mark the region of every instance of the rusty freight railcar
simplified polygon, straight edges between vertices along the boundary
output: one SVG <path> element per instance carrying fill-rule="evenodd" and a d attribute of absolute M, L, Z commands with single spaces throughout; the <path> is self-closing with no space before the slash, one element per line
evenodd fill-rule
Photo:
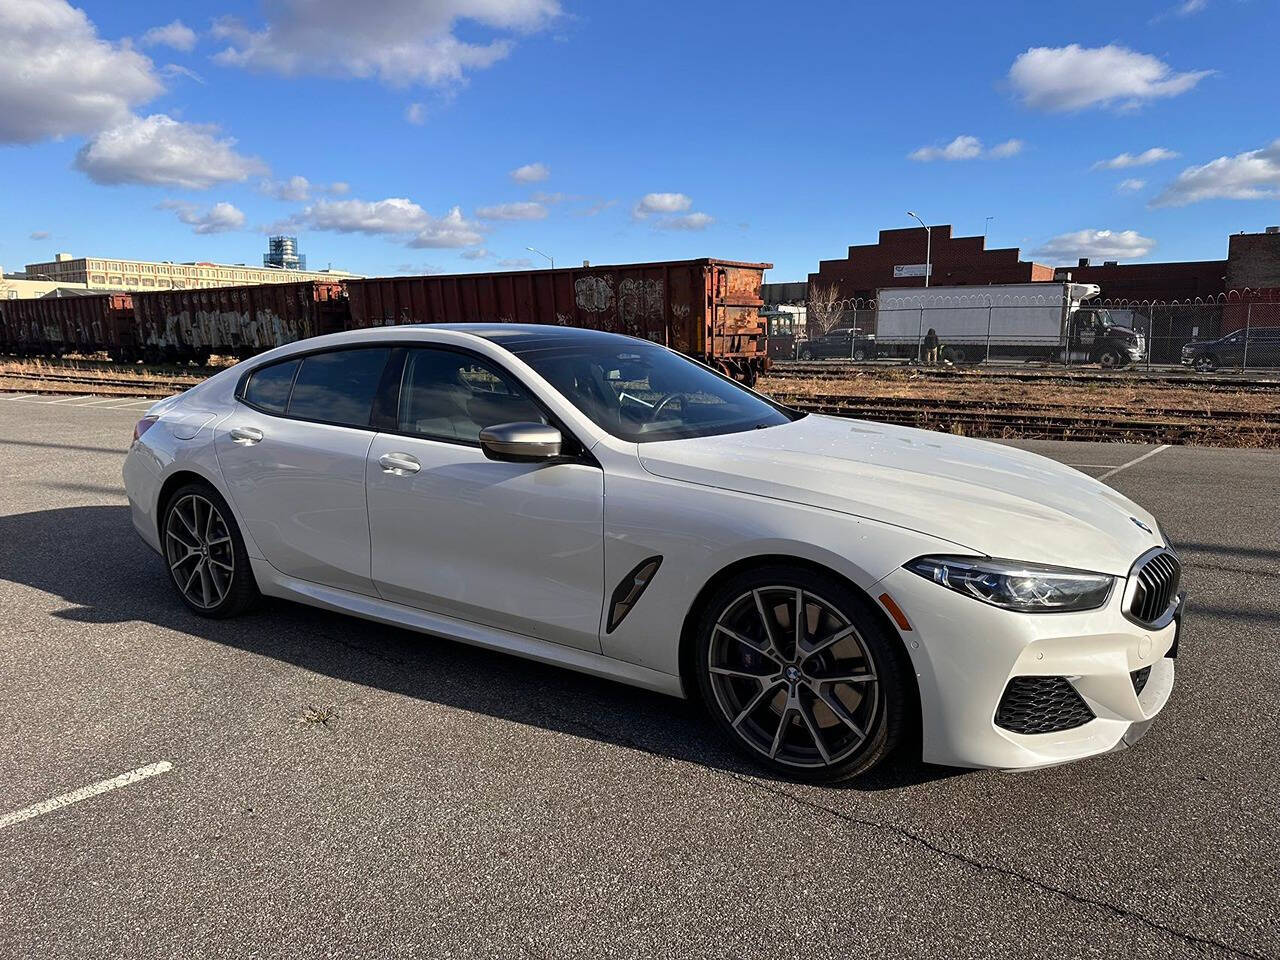
<path fill-rule="evenodd" d="M 765 322 L 760 318 L 762 273 L 772 264 L 700 259 L 692 260 L 475 274 L 390 277 L 346 281 L 352 327 L 445 322 L 515 322 L 565 325 L 627 334 L 667 345 L 751 383 L 768 366 Z"/>
<path fill-rule="evenodd" d="M 105 351 L 115 360 L 128 359 L 133 346 L 133 312 L 131 295 L 127 293 L 98 294 L 6 300 L 0 303 L 0 350 L 21 355 L 55 356 L 70 353 L 90 354 Z"/>
<path fill-rule="evenodd" d="M 134 293 L 134 314 L 140 355 L 149 362 L 194 360 L 205 363 L 214 354 L 243 358 L 289 342 L 344 329 L 347 325 L 346 297 L 340 282 L 306 281 L 255 285 Z"/>

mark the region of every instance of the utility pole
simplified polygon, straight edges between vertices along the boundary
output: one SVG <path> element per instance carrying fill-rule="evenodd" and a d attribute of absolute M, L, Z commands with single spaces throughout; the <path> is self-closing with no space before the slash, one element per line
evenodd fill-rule
<path fill-rule="evenodd" d="M 931 260 L 931 229 L 914 211 L 907 211 L 909 216 L 917 220 L 926 231 L 926 256 L 924 280 L 924 285 L 927 289 L 930 284 Z"/>

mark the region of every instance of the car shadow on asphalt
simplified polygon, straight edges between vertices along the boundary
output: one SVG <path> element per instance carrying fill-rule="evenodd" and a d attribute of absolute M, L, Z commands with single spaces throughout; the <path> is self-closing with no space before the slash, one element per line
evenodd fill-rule
<path fill-rule="evenodd" d="M 159 558 L 136 537 L 126 506 L 97 505 L 0 516 L 0 577 L 63 598 L 70 606 L 53 614 L 65 620 L 101 624 L 141 621 L 285 662 L 323 675 L 409 697 L 609 743 L 751 777 L 771 776 L 734 753 L 721 739 L 696 704 L 504 654 L 288 602 L 268 599 L 260 611 L 232 620 L 209 620 L 192 614 L 175 596 Z M 869 791 L 896 789 L 954 776 L 965 771 L 921 763 L 918 745 L 902 750 L 880 768 L 848 785 L 853 789 Z M 68 562 L 67 544 L 80 544 L 74 562 Z"/>

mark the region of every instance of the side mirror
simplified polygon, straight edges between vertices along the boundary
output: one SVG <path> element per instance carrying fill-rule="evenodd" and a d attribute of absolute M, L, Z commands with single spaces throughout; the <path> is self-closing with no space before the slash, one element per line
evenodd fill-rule
<path fill-rule="evenodd" d="M 480 434 L 480 446 L 486 457 L 492 460 L 510 462 L 536 462 L 554 459 L 561 455 L 562 435 L 557 428 L 545 424 L 529 422 L 517 422 L 491 426 L 483 429 Z"/>

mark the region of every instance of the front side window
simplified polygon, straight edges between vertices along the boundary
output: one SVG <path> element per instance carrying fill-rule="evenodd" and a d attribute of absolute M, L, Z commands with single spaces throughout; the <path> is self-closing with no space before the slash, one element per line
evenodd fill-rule
<path fill-rule="evenodd" d="M 272 413 L 283 414 L 287 406 L 295 374 L 300 364 L 299 359 L 260 368 L 252 373 L 245 388 L 243 396 L 246 402 L 265 411 Z"/>
<path fill-rule="evenodd" d="M 514 422 L 546 423 L 546 418 L 541 409 L 506 373 L 470 355 L 438 349 L 411 349 L 406 356 L 397 412 L 397 427 L 400 432 L 432 439 L 478 443 L 480 433 L 485 427 Z"/>
<path fill-rule="evenodd" d="M 701 437 L 768 427 L 790 422 L 798 417 L 677 353 L 648 342 L 610 334 L 592 334 L 579 338 L 559 337 L 527 342 L 514 339 L 502 345 L 528 364 L 597 425 L 620 439 L 637 442 Z"/>
<path fill-rule="evenodd" d="M 369 427 L 374 399 L 391 350 L 383 348 L 369 348 L 326 352 L 304 356 L 295 381 L 287 409 L 288 416 L 354 427 Z"/>

